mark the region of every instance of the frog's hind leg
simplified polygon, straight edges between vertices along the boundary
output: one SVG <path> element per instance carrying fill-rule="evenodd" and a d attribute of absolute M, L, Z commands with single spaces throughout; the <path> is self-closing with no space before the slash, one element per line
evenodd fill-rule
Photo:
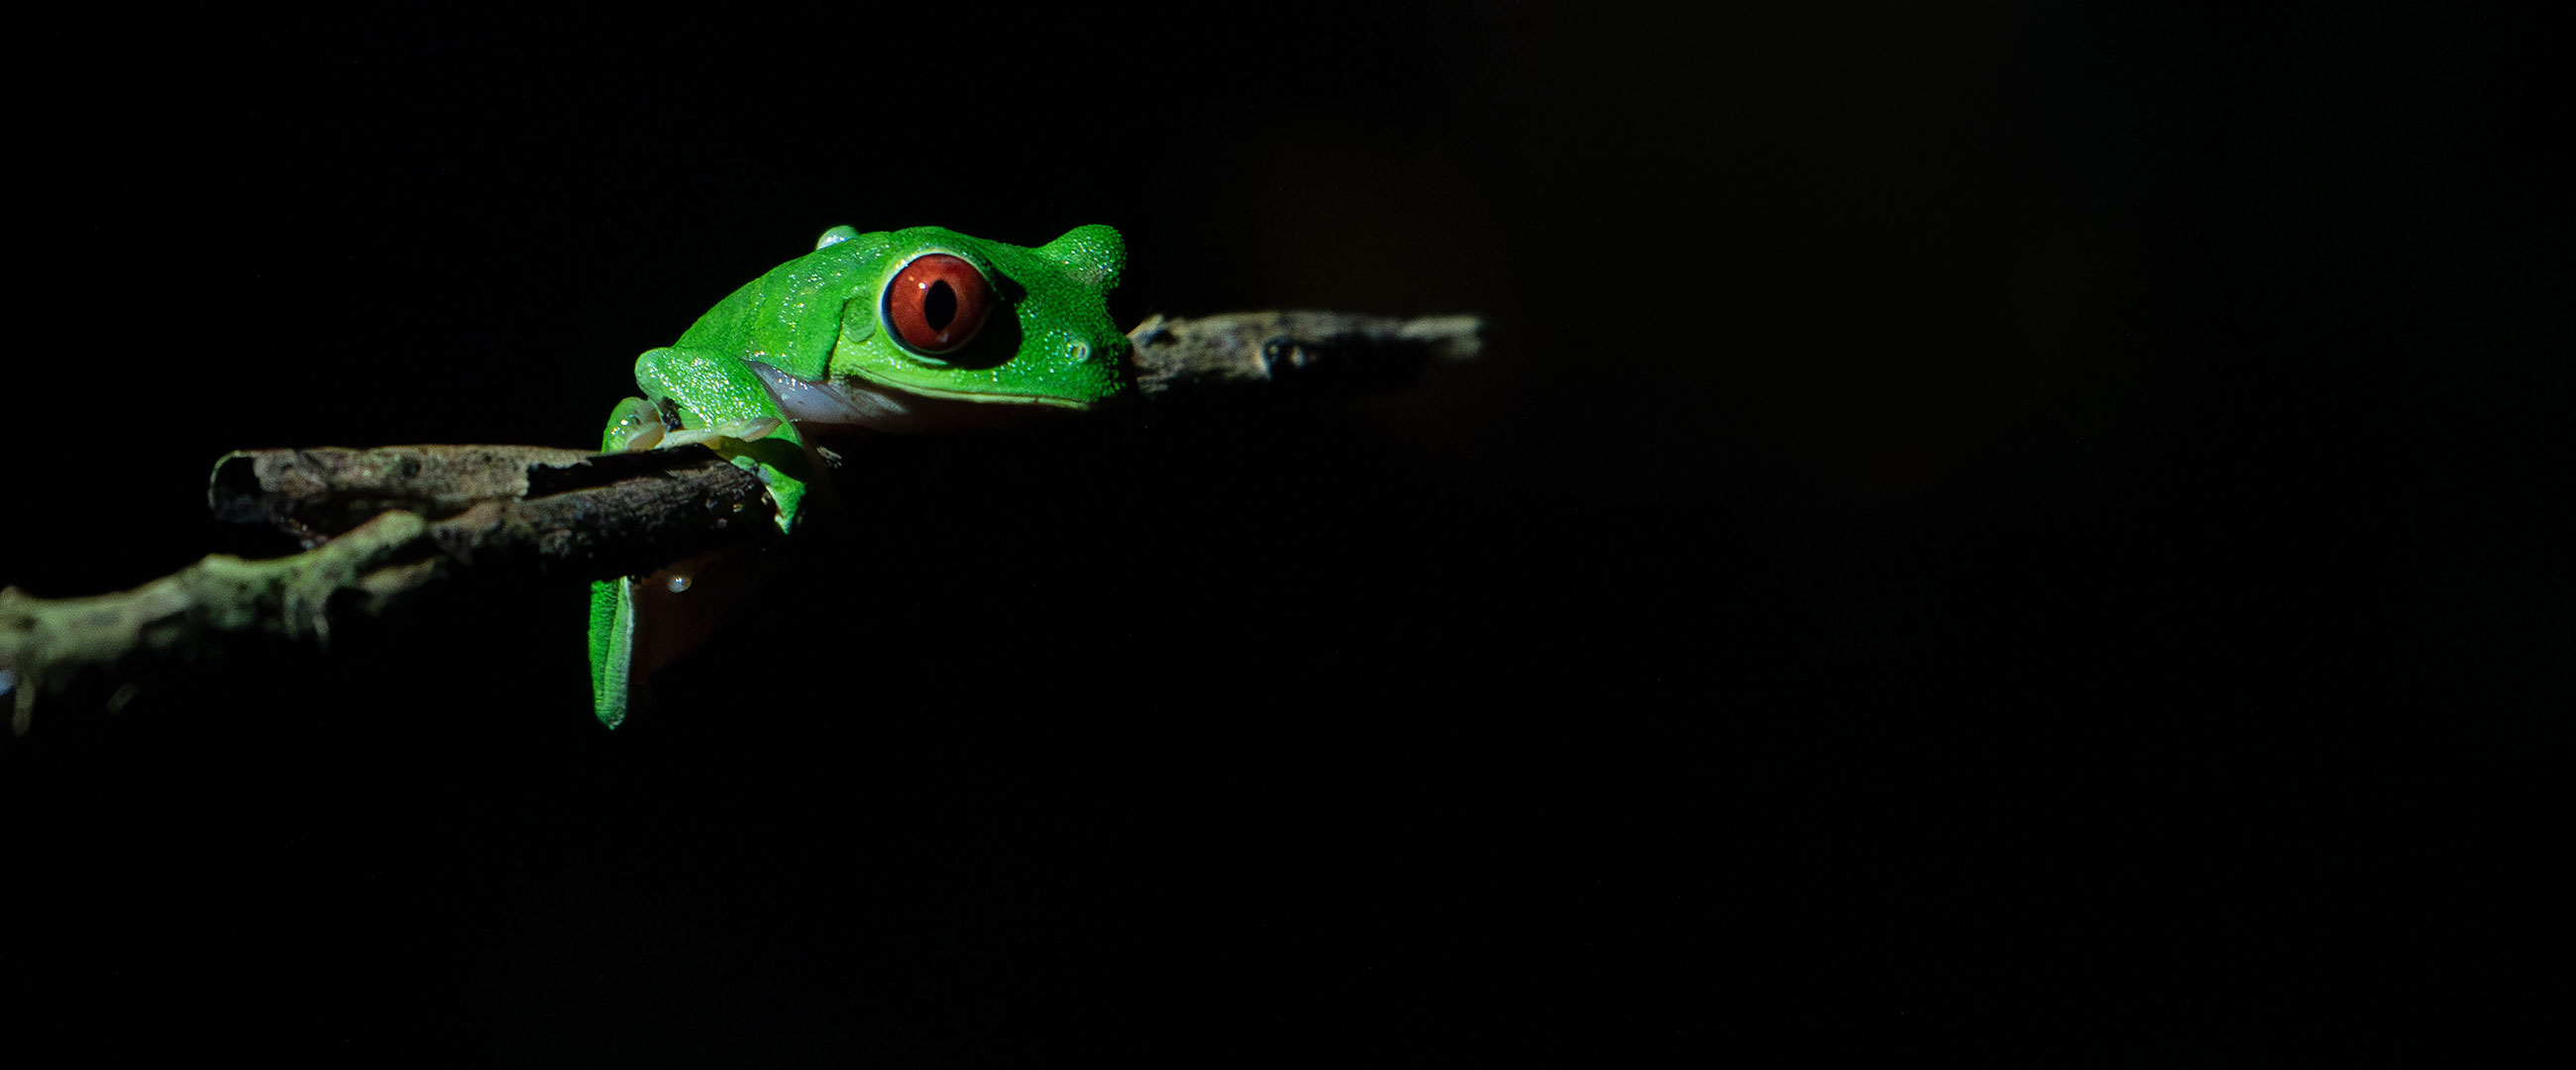
<path fill-rule="evenodd" d="M 593 583 L 589 639 L 589 650 L 595 714 L 607 728 L 617 728 L 626 715 L 629 701 L 635 619 L 631 579 L 620 577 Z"/>

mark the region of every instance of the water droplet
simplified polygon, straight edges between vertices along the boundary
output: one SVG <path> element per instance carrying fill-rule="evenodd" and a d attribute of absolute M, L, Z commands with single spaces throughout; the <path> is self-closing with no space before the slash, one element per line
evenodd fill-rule
<path fill-rule="evenodd" d="M 690 577 L 675 575 L 668 580 L 667 587 L 670 592 L 675 594 L 687 592 L 691 585 Z"/>

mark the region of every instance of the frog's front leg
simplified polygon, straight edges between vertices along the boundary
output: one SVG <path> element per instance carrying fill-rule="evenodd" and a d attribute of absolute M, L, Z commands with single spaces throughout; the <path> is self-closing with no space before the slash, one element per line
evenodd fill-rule
<path fill-rule="evenodd" d="M 763 478 L 777 507 L 776 519 L 782 531 L 792 530 L 808 474 L 800 433 L 779 409 L 769 389 L 749 363 L 734 357 L 670 348 L 650 350 L 637 358 L 636 381 L 648 397 L 624 401 L 612 413 L 601 447 L 608 452 L 702 444 Z M 671 431 L 661 417 L 666 413 L 678 417 L 679 429 Z"/>
<path fill-rule="evenodd" d="M 601 443 L 605 453 L 700 444 L 762 477 L 777 507 L 776 519 L 782 531 L 791 530 L 806 487 L 807 467 L 798 429 L 779 411 L 769 389 L 747 363 L 737 359 L 665 347 L 642 354 L 636 365 L 637 384 L 649 397 L 625 399 L 612 412 Z M 622 577 L 594 583 L 589 635 L 595 714 L 612 729 L 622 721 L 628 708 L 636 622 L 634 580 Z M 676 417 L 681 427 L 671 430 L 664 414 Z"/>

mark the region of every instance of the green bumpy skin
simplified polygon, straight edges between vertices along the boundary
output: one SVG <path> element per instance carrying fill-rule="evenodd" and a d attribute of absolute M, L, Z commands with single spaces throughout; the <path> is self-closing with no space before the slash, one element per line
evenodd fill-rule
<path fill-rule="evenodd" d="M 792 533 L 811 473 L 803 443 L 808 430 L 936 431 L 999 422 L 1013 411 L 1083 409 L 1124 390 L 1128 341 L 1111 320 L 1105 300 L 1125 262 L 1123 240 L 1111 227 L 1090 224 L 1037 248 L 1016 247 L 930 226 L 863 234 L 842 226 L 826 231 L 813 252 L 768 271 L 709 310 L 672 346 L 639 356 L 635 374 L 644 398 L 620 402 L 603 433 L 603 453 L 701 443 L 763 477 L 775 502 L 780 529 Z M 613 729 L 628 712 L 636 622 L 634 578 L 594 584 L 589 642 L 596 715 Z M 942 266 L 961 293 L 985 282 L 982 327 L 955 349 L 909 344 L 897 303 L 908 292 L 931 324 L 966 304 L 923 302 L 916 264 Z M 923 260 L 935 254 L 965 262 L 972 274 L 946 260 Z"/>

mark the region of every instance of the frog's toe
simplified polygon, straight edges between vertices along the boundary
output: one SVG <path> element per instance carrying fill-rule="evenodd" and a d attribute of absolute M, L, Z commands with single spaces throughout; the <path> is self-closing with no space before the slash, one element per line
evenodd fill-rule
<path fill-rule="evenodd" d="M 725 422 L 713 429 L 719 435 L 743 442 L 757 441 L 775 432 L 782 424 L 782 420 L 775 417 L 753 417 Z"/>
<path fill-rule="evenodd" d="M 661 445 L 667 433 L 667 428 L 657 407 L 643 398 L 627 398 L 613 410 L 611 420 L 603 436 L 603 452 L 628 452 L 654 449 Z"/>
<path fill-rule="evenodd" d="M 660 437 L 656 448 L 666 449 L 689 445 L 702 445 L 727 456 L 737 455 L 743 445 L 760 440 L 776 432 L 784 424 L 778 418 L 758 417 L 735 420 L 705 428 L 672 431 Z"/>

